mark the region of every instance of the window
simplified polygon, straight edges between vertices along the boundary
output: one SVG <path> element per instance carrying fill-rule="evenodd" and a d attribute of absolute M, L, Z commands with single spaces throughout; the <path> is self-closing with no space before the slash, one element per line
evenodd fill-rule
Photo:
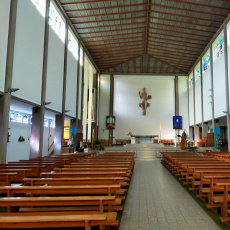
<path fill-rule="evenodd" d="M 80 65 L 83 66 L 83 50 L 81 46 L 80 49 Z"/>
<path fill-rule="evenodd" d="M 14 112 L 10 112 L 9 120 L 13 122 L 17 121 L 15 119 L 15 113 Z"/>
<path fill-rule="evenodd" d="M 193 84 L 194 83 L 193 80 L 194 80 L 193 77 L 193 72 L 191 72 L 189 76 L 189 89 Z"/>
<path fill-rule="evenodd" d="M 201 76 L 201 72 L 200 63 L 196 66 L 195 71 L 195 82 L 199 79 L 200 79 Z"/>
<path fill-rule="evenodd" d="M 222 53 L 223 55 L 224 49 L 224 34 L 222 31 L 220 34 L 213 44 L 213 62 L 214 62 L 219 58 Z"/>
<path fill-rule="evenodd" d="M 31 0 L 34 5 L 35 5 L 37 9 L 41 14 L 44 18 L 45 17 L 46 5 L 46 1 L 44 0 Z"/>
<path fill-rule="evenodd" d="M 77 41 L 70 31 L 68 31 L 68 48 L 75 58 L 77 61 L 78 59 L 78 43 Z"/>
<path fill-rule="evenodd" d="M 51 128 L 55 128 L 55 121 L 53 120 L 49 120 L 49 127 Z"/>
<path fill-rule="evenodd" d="M 202 60 L 203 74 L 210 66 L 210 48 L 206 53 L 202 59 Z"/>
<path fill-rule="evenodd" d="M 230 43 L 230 23 L 228 23 L 227 28 L 227 37 L 228 43 L 227 43 L 229 47 Z"/>
<path fill-rule="evenodd" d="M 22 123 L 27 124 L 28 124 L 28 116 L 27 115 L 23 115 Z"/>
<path fill-rule="evenodd" d="M 65 24 L 59 13 L 57 11 L 52 3 L 50 3 L 49 16 L 49 23 L 50 25 L 57 34 L 61 39 L 64 44 L 65 41 Z"/>
<path fill-rule="evenodd" d="M 48 119 L 44 119 L 44 126 L 46 127 L 50 126 L 49 125 Z"/>

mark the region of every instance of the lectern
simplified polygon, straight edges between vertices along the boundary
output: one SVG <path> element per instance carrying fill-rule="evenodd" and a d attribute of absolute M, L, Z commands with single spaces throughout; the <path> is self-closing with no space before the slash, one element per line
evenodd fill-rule
<path fill-rule="evenodd" d="M 185 150 L 186 144 L 186 137 L 185 136 L 181 136 L 181 150 Z"/>

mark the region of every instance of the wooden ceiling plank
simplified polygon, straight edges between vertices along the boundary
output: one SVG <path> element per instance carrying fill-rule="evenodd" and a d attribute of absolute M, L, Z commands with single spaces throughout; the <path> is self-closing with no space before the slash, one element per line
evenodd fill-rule
<path fill-rule="evenodd" d="M 97 7 L 88 8 L 76 9 L 64 10 L 68 13 L 82 12 L 91 11 L 104 10 L 111 9 L 126 8 L 128 7 L 129 8 L 133 7 L 146 6 L 146 3 L 137 3 L 139 4 L 135 4 L 121 5 L 111 6 L 101 7 L 95 8 Z"/>
<path fill-rule="evenodd" d="M 155 13 L 164 15 L 168 15 L 176 17 L 180 17 L 185 18 L 193 19 L 197 21 L 204 21 L 218 23 L 220 24 L 223 23 L 223 20 L 219 21 L 221 20 L 216 21 L 218 20 L 214 20 L 205 18 L 195 17 L 187 15 L 177 14 L 165 12 L 162 11 L 150 10 L 151 13 Z"/>
<path fill-rule="evenodd" d="M 169 34 L 166 34 L 154 32 L 150 32 L 149 30 L 149 34 L 151 34 L 163 36 L 168 36 L 178 38 L 183 39 L 187 40 L 186 39 L 190 40 L 197 41 L 205 42 L 207 44 L 209 41 L 201 39 L 197 39 L 192 37 L 186 37 Z M 174 32 L 177 33 L 179 32 Z M 157 30 L 159 30 L 158 28 Z"/>
<path fill-rule="evenodd" d="M 112 22 L 126 20 L 141 19 L 145 19 L 145 16 L 139 16 L 135 17 L 130 17 L 120 18 L 114 19 L 98 20 L 93 20 L 87 21 L 75 22 L 71 23 L 74 25 L 89 24 L 99 23 L 103 23 Z"/>
<path fill-rule="evenodd" d="M 108 50 L 109 51 L 95 52 L 91 52 L 92 56 L 96 57 L 97 56 L 103 56 L 105 54 L 109 55 L 110 57 L 110 55 L 119 54 L 123 54 L 132 53 L 137 50 L 143 50 L 143 47 L 137 47 L 130 50 L 124 49 L 122 49 L 114 51 Z M 123 51 L 125 50 L 126 52 Z"/>
<path fill-rule="evenodd" d="M 141 58 L 141 72 L 143 72 L 143 55 Z"/>
<path fill-rule="evenodd" d="M 181 0 L 165 0 L 168 1 L 181 4 L 181 3 L 184 4 L 195 6 L 203 7 L 205 8 L 209 8 L 221 10 L 226 10 L 226 8 L 217 6 L 215 6 L 208 4 L 203 4 L 192 1 L 194 2 L 192 2 Z"/>
<path fill-rule="evenodd" d="M 184 27 L 172 25 L 162 23 L 158 23 L 152 22 L 150 20 L 149 24 L 156 25 L 158 25 L 162 26 L 175 28 L 184 30 L 188 30 L 193 31 L 206 33 L 215 34 L 215 32 L 211 31 L 203 31 L 199 29 L 196 29 L 188 27 Z M 200 35 L 199 33 L 199 36 L 206 37 L 210 38 L 210 39 L 214 36 L 208 35 L 210 36 L 206 35 Z M 177 31 L 170 30 L 169 31 L 175 32 Z M 160 29 L 158 28 L 152 27 L 155 29 Z M 195 35 L 192 33 L 187 33 L 190 34 Z M 198 36 L 198 34 L 194 34 L 197 36 Z M 182 32 L 180 31 L 179 31 L 180 33 Z"/>
<path fill-rule="evenodd" d="M 133 25 L 145 24 L 145 22 L 136 22 L 132 23 L 127 23 L 119 24 L 105 25 L 99 26 L 83 27 L 74 27 L 79 30 L 92 29 L 105 28 L 110 27 L 108 28 L 112 27 L 116 27 L 116 26 L 118 27 Z M 82 24 L 84 24 L 83 22 Z"/>
<path fill-rule="evenodd" d="M 135 10 L 137 11 L 133 11 L 117 12 L 104 14 L 100 14 L 88 15 L 90 14 L 86 15 L 81 15 L 73 16 L 69 16 L 70 20 L 71 19 L 77 18 L 75 19 L 87 18 L 87 19 L 91 17 L 98 17 L 109 16 L 118 15 L 127 14 L 140 13 L 147 12 L 144 10 Z"/>
<path fill-rule="evenodd" d="M 148 60 L 147 69 L 147 73 L 149 73 L 150 62 L 150 58 L 148 54 L 147 56 Z"/>
<path fill-rule="evenodd" d="M 121 57 L 121 58 L 129 56 L 133 56 L 134 54 L 138 54 L 142 52 L 138 50 L 137 51 L 123 54 L 123 56 L 120 52 L 120 54 L 113 55 L 112 53 L 110 56 L 106 55 L 108 56 L 103 56 L 97 57 L 99 56 L 94 56 L 92 54 L 92 58 L 93 56 L 94 58 L 95 61 L 99 60 L 104 59 L 108 60 L 117 58 Z"/>
<path fill-rule="evenodd" d="M 210 25 L 206 25 L 198 22 L 197 23 L 193 23 L 188 21 L 184 21 L 172 19 L 157 17 L 151 16 L 150 14 L 149 18 L 154 19 L 165 21 L 170 22 L 174 22 L 182 24 L 192 25 L 199 26 L 207 28 L 212 28 L 216 30 L 217 29 L 219 29 L 219 27 Z M 206 30 L 202 30 L 200 31 L 204 31 Z M 172 24 L 168 25 L 171 26 L 171 25 Z"/>
<path fill-rule="evenodd" d="M 176 7 L 167 5 L 152 3 L 150 3 L 150 5 L 156 7 L 160 7 L 161 9 L 165 8 L 163 9 L 172 9 L 178 11 L 193 13 L 195 13 L 203 15 L 207 15 L 219 17 L 226 18 L 228 14 L 218 14 L 210 12 L 209 14 L 209 12 L 201 11 L 190 9 Z"/>
<path fill-rule="evenodd" d="M 174 40 L 174 39 L 163 37 L 165 38 L 157 37 L 156 37 L 149 35 L 149 38 L 160 39 L 160 40 L 164 39 L 164 40 L 177 42 L 180 43 L 178 42 L 188 44 L 192 44 L 196 46 L 202 46 L 202 51 L 204 46 L 205 47 L 207 44 L 202 44 L 186 41 Z M 154 34 L 153 32 L 152 34 Z M 182 43 L 181 45 L 183 45 Z"/>
<path fill-rule="evenodd" d="M 69 2 L 61 3 L 62 6 L 69 5 L 77 5 L 88 4 L 102 2 L 107 2 L 107 0 L 93 0 L 91 1 L 77 1 Z M 109 0 L 112 1 L 121 1 L 119 0 Z"/>
<path fill-rule="evenodd" d="M 155 39 L 154 41 L 149 40 L 149 43 L 151 43 L 154 42 L 154 44 L 159 43 L 159 44 L 166 44 L 167 45 L 175 46 L 175 47 L 181 46 L 178 44 L 162 41 L 162 38 L 154 37 L 154 36 L 149 36 L 149 38 L 153 39 Z M 186 43 L 186 45 L 183 44 L 183 47 L 187 47 L 193 49 L 193 50 L 199 50 L 202 51 L 204 48 L 203 44 L 202 47 L 197 47 L 197 46 L 190 46 L 190 45 L 188 45 L 188 43 Z M 164 40 L 166 40 L 166 41 L 173 41 L 173 42 L 178 42 L 179 43 L 180 41 L 177 41 L 177 40 L 167 39 L 167 38 L 164 38 Z M 158 40 L 161 40 L 161 41 L 158 41 Z M 155 40 L 157 40 L 156 42 Z M 196 44 L 195 45 L 196 45 Z M 199 44 L 198 45 L 199 45 Z"/>
<path fill-rule="evenodd" d="M 122 31 L 133 30 L 141 30 L 142 28 L 142 30 L 146 28 L 144 27 L 139 27 L 135 28 L 131 28 L 117 29 L 113 30 L 99 31 L 88 32 L 80 33 L 78 34 L 83 35 L 93 34 L 102 33 L 106 33 L 111 32 L 109 33 L 114 32 Z"/>
<path fill-rule="evenodd" d="M 127 63 L 127 71 L 129 74 L 129 60 Z"/>

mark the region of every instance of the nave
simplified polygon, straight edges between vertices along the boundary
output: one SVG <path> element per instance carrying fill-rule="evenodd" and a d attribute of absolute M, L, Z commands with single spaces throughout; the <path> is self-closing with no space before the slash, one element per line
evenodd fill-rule
<path fill-rule="evenodd" d="M 160 158 L 152 157 L 146 152 L 145 154 L 141 154 L 136 158 L 134 170 L 130 184 L 120 224 L 119 230 L 151 230 L 155 229 L 174 230 L 206 230 L 229 229 L 227 225 L 220 223 L 220 222 L 217 216 L 219 227 L 215 222 L 184 188 L 176 179 L 161 163 Z M 208 213 L 213 212 L 208 209 Z M 217 214 L 213 213 L 214 217 Z"/>

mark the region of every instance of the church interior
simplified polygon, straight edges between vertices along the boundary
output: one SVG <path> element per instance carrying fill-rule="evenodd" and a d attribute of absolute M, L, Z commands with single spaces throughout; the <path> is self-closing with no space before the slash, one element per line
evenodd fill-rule
<path fill-rule="evenodd" d="M 78 229 L 145 230 L 150 229 L 180 230 L 230 229 L 230 92 L 230 0 L 41 0 L 0 0 L 0 224 L 0 229 Z"/>

